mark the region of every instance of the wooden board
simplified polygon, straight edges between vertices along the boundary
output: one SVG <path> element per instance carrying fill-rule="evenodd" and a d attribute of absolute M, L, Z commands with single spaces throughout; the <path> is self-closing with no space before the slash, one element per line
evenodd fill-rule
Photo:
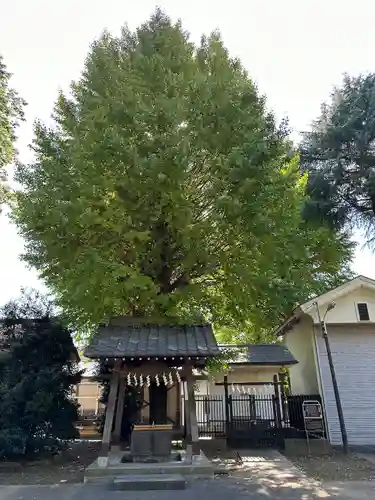
<path fill-rule="evenodd" d="M 160 425 L 162 424 L 158 425 L 134 425 L 133 431 L 142 430 L 142 431 L 149 430 L 155 431 L 162 430 L 172 430 L 173 426 L 170 424 L 166 424 Z"/>

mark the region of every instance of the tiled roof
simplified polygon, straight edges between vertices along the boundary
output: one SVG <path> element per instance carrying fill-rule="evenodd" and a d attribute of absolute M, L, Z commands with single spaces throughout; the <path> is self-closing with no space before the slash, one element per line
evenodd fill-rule
<path fill-rule="evenodd" d="M 225 346 L 225 349 L 233 353 L 232 360 L 233 364 L 269 365 L 290 365 L 298 363 L 287 347 L 283 344 L 255 344 L 243 346 L 233 346 L 233 350 L 230 346 Z"/>
<path fill-rule="evenodd" d="M 115 357 L 185 357 L 212 357 L 220 354 L 211 325 L 181 325 L 135 324 L 111 325 L 105 326 L 100 326 L 83 354 L 88 358 Z"/>

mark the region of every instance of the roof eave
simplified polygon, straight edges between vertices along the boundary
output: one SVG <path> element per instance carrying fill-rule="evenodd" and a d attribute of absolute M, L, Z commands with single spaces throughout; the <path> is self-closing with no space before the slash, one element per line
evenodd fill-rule
<path fill-rule="evenodd" d="M 280 337 L 284 336 L 287 332 L 293 328 L 295 324 L 299 322 L 301 316 L 304 312 L 301 306 L 298 306 L 298 307 L 294 309 L 292 314 L 282 325 L 277 328 L 274 332 L 275 337 Z"/>
<path fill-rule="evenodd" d="M 191 360 L 208 359 L 214 358 L 222 354 L 219 352 L 214 354 L 212 353 L 190 354 L 184 355 L 176 354 L 173 356 L 163 354 L 147 355 L 140 356 L 138 355 L 134 355 L 130 356 L 121 354 L 104 354 L 92 353 L 85 351 L 84 356 L 90 359 L 112 359 L 110 360 L 118 359 L 138 361 L 155 360 L 163 360 L 165 359 L 169 361 L 176 359 L 182 360 L 186 360 L 193 359 Z"/>
<path fill-rule="evenodd" d="M 241 366 L 271 366 L 280 367 L 293 365 L 298 364 L 298 360 L 291 360 L 289 361 L 277 362 L 271 361 L 273 362 L 237 362 L 239 363 L 234 362 L 229 364 L 230 367 Z"/>

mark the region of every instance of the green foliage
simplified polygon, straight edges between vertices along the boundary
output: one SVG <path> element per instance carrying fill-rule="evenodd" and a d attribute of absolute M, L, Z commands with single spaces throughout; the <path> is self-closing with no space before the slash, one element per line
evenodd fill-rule
<path fill-rule="evenodd" d="M 230 368 L 230 364 L 239 360 L 239 356 L 243 355 L 245 350 L 247 353 L 247 348 L 242 349 L 240 350 L 236 348 L 235 349 L 228 347 L 221 347 L 220 354 L 214 358 L 207 361 L 206 365 L 208 376 L 213 378 L 217 375 L 229 372 Z M 228 334 L 228 343 L 237 344 L 241 344 L 244 337 L 244 334 L 238 339 L 238 332 L 229 330 L 227 333 L 231 332 L 230 337 Z M 224 332 L 221 332 L 216 332 L 216 334 L 220 343 L 224 343 L 223 338 L 219 335 Z"/>
<path fill-rule="evenodd" d="M 23 119 L 23 108 L 25 103 L 17 94 L 13 89 L 9 87 L 10 76 L 6 69 L 0 54 L 0 206 L 6 198 L 7 192 L 5 167 L 14 160 L 15 154 L 14 143 L 16 138 L 15 131 L 19 121 Z"/>
<path fill-rule="evenodd" d="M 345 76 L 341 87 L 335 89 L 328 104 L 323 105 L 321 115 L 314 123 L 311 131 L 305 135 L 301 148 L 302 164 L 309 173 L 308 187 L 311 198 L 306 208 L 306 216 L 327 222 L 335 229 L 344 227 L 351 228 L 359 226 L 365 229 L 369 242 L 375 243 L 375 151 L 374 147 L 375 135 L 375 73 L 370 75 L 355 77 Z"/>
<path fill-rule="evenodd" d="M 125 27 L 118 38 L 106 33 L 93 44 L 80 79 L 72 85 L 70 96 L 60 94 L 55 108 L 53 128 L 37 122 L 34 141 L 35 163 L 18 167 L 17 178 L 22 186 L 13 216 L 26 241 L 26 260 L 40 271 L 73 322 L 84 327 L 97 323 L 115 314 L 141 315 L 165 321 L 187 321 L 210 320 L 219 326 L 253 333 L 272 325 L 305 294 L 316 292 L 342 278 L 352 251 L 328 228 L 305 222 L 300 216 L 305 200 L 306 177 L 300 175 L 298 157 L 292 157 L 285 123 L 277 128 L 273 115 L 266 110 L 266 103 L 239 61 L 230 57 L 218 33 L 203 37 L 199 46 L 194 46 L 179 24 L 172 24 L 168 17 L 158 11 L 133 34 Z"/>
<path fill-rule="evenodd" d="M 77 364 L 76 352 L 69 331 L 62 327 L 58 320 L 47 314 L 45 307 L 49 302 L 37 295 L 42 300 L 38 302 L 30 300 L 35 294 L 28 293 L 18 301 L 11 302 L 3 308 L 0 335 L 2 342 L 0 354 L 0 458 L 7 458 L 24 455 L 28 456 L 46 451 L 53 451 L 59 448 L 64 440 L 72 439 L 79 436 L 75 427 L 77 419 L 77 405 L 72 395 L 72 390 L 81 377 Z"/>

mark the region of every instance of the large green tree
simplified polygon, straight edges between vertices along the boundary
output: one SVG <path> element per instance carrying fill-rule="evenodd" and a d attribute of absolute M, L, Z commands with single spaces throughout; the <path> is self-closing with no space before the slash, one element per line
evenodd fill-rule
<path fill-rule="evenodd" d="M 13 216 L 26 240 L 26 260 L 38 269 L 56 294 L 69 317 L 80 323 L 98 322 L 113 314 L 126 314 L 189 320 L 202 316 L 220 325 L 248 331 L 273 324 L 290 307 L 304 296 L 316 292 L 340 279 L 350 256 L 346 243 L 324 226 L 307 223 L 302 219 L 306 178 L 300 175 L 298 158 L 293 156 L 285 125 L 277 126 L 273 115 L 267 111 L 265 101 L 239 61 L 231 58 L 217 33 L 202 38 L 199 47 L 190 42 L 187 33 L 159 10 L 133 34 L 126 27 L 118 38 L 106 33 L 93 44 L 80 79 L 72 85 L 70 95 L 60 94 L 54 112 L 55 125 L 51 127 L 36 123 L 34 144 L 35 162 L 18 168 L 17 179 L 23 186 Z"/>
<path fill-rule="evenodd" d="M 302 166 L 309 172 L 308 188 L 310 200 L 306 207 L 306 215 L 326 222 L 335 228 L 349 227 L 351 229 L 356 226 L 365 230 L 369 242 L 375 242 L 375 73 L 370 75 L 355 77 L 345 76 L 342 85 L 334 90 L 328 103 L 323 105 L 321 114 L 313 124 L 311 130 L 305 134 L 301 147 Z"/>
<path fill-rule="evenodd" d="M 23 118 L 23 110 L 24 102 L 10 86 L 10 75 L 7 71 L 0 54 L 0 206 L 5 201 L 8 190 L 6 184 L 6 174 L 5 167 L 13 161 L 15 157 L 15 149 L 14 145 L 16 137 L 15 134 L 16 127 Z"/>

